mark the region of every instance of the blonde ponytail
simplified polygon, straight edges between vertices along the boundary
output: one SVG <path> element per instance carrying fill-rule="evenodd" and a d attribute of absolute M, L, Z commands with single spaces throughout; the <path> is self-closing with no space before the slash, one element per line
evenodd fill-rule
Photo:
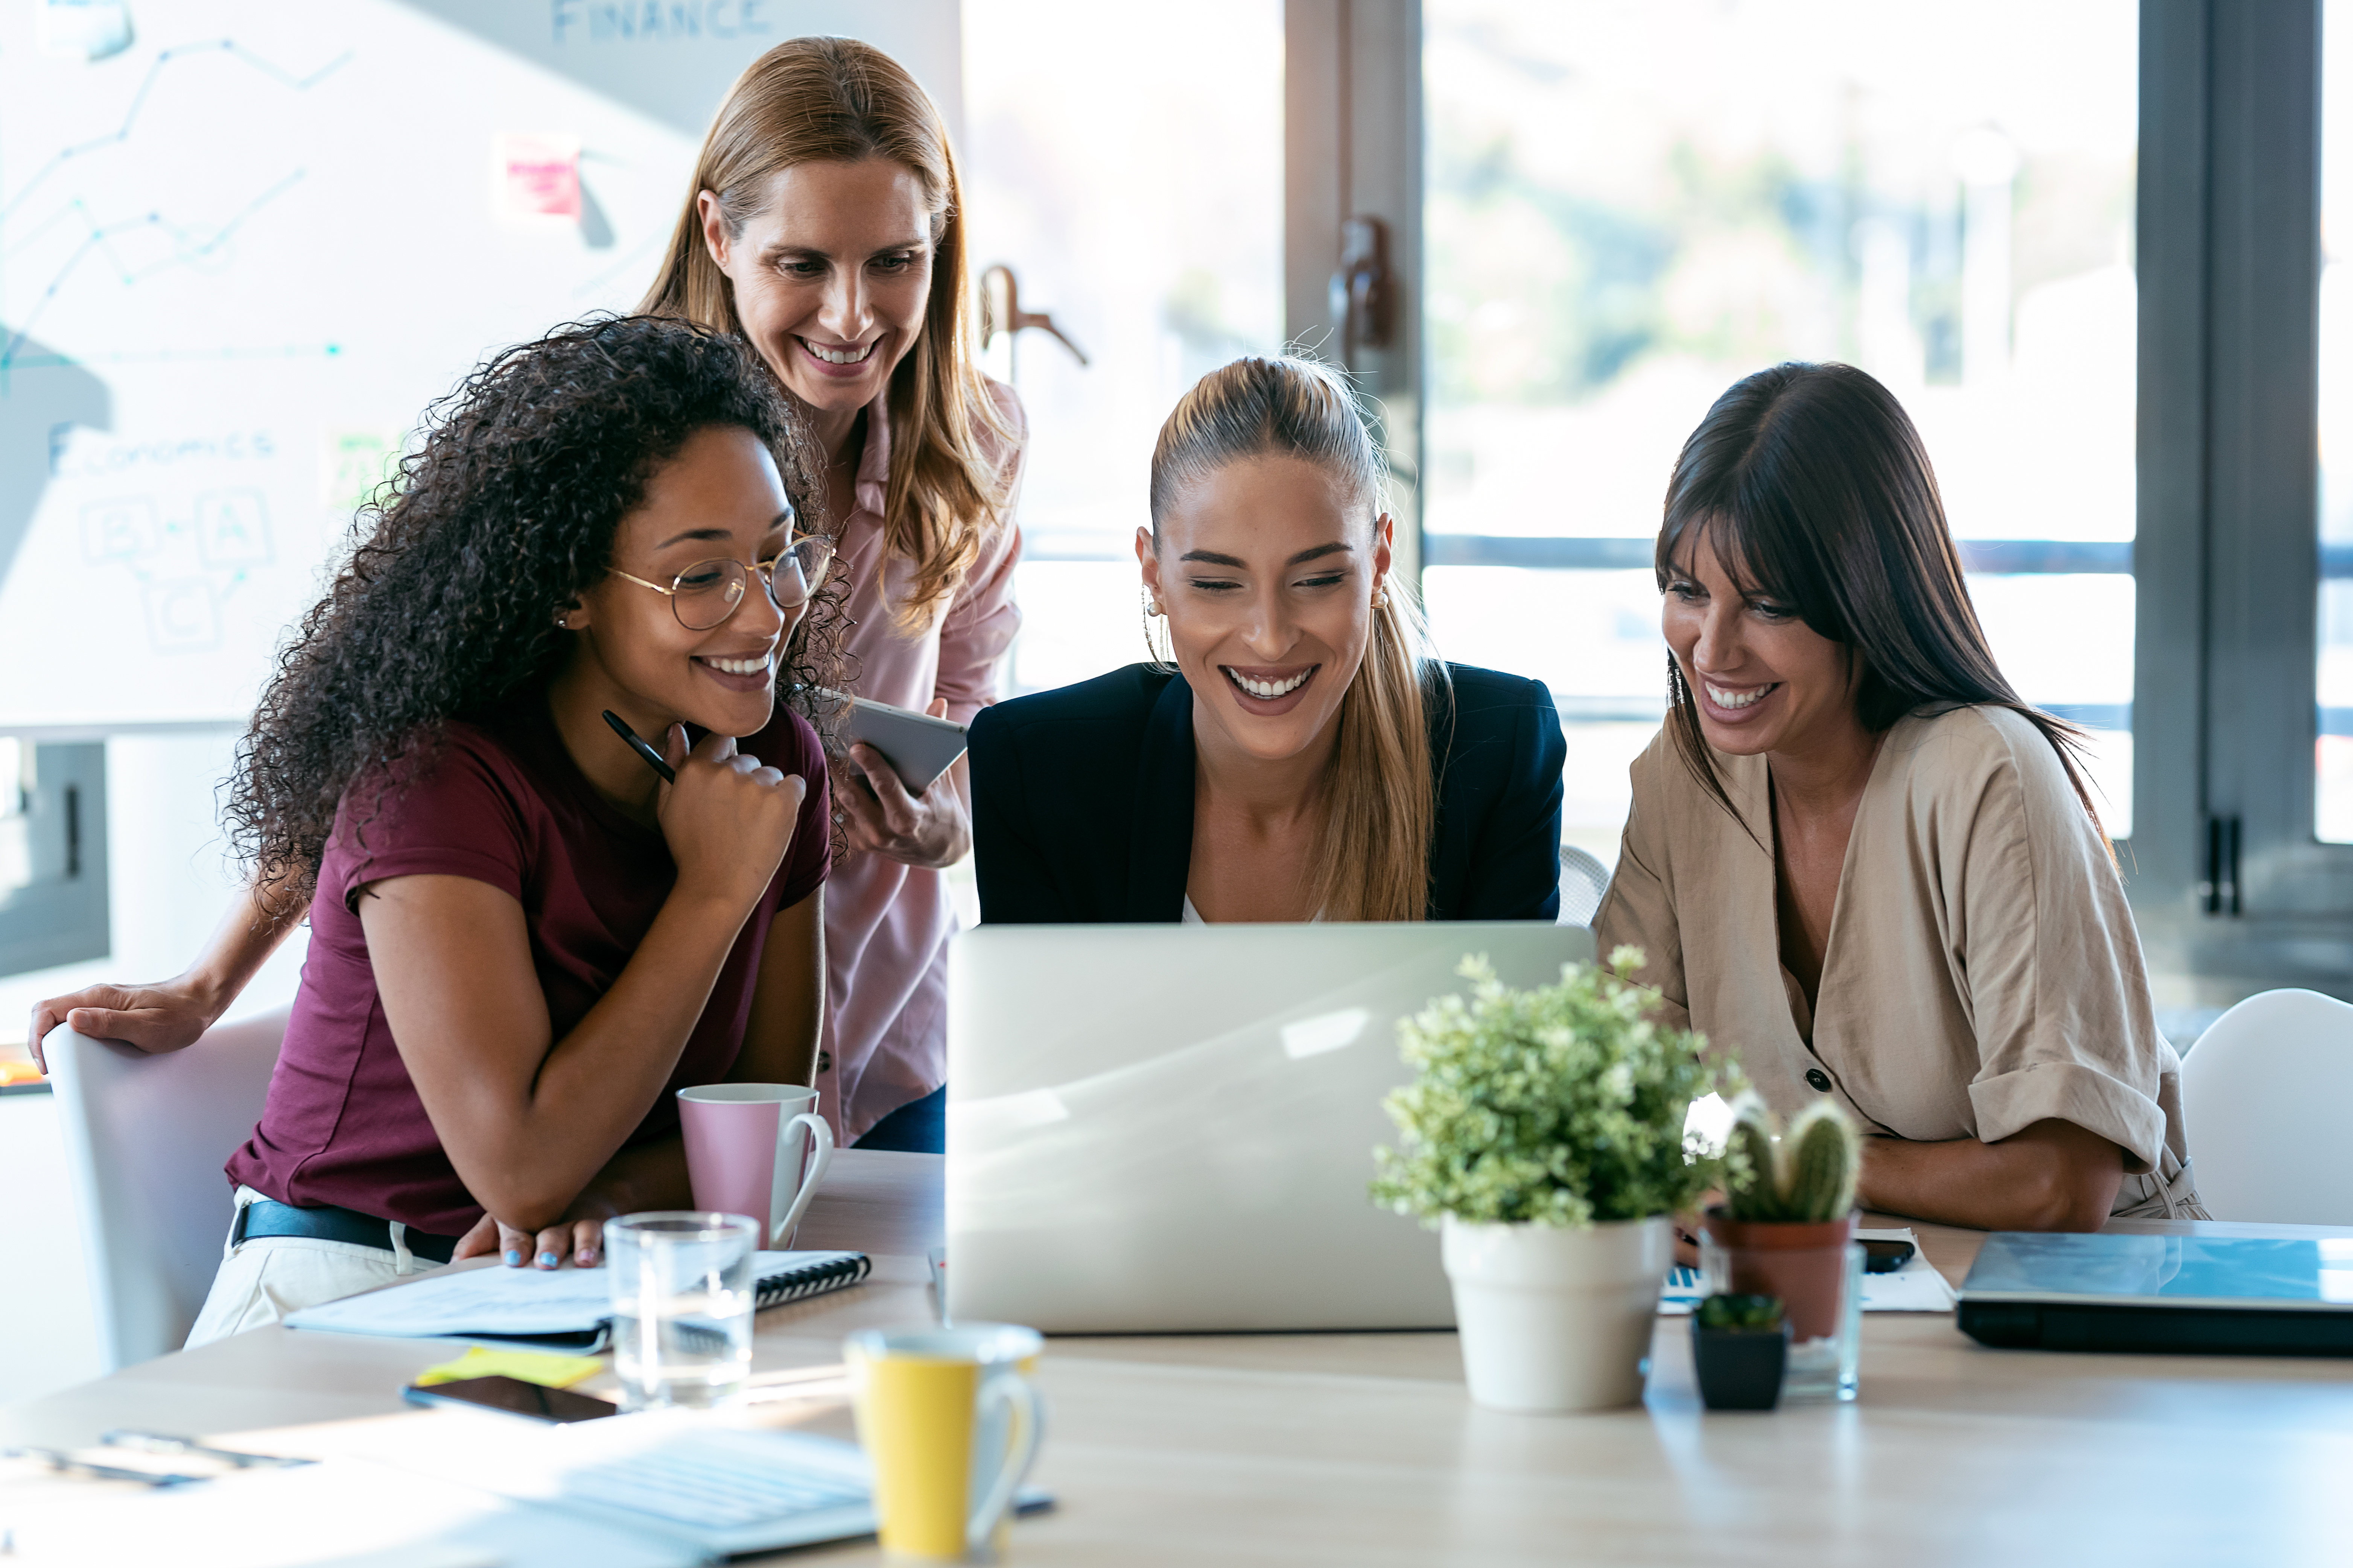
<path fill-rule="evenodd" d="M 1336 746 L 1324 785 L 1324 821 L 1311 876 L 1311 906 L 1330 921 L 1419 921 L 1428 917 L 1429 862 L 1437 814 L 1429 715 L 1450 700 L 1451 684 L 1444 665 L 1430 655 L 1419 604 L 1405 584 L 1392 576 L 1375 608 L 1365 658 L 1341 702 Z M 1369 524 L 1379 514 L 1386 470 L 1345 373 L 1316 362 L 1283 356 L 1240 359 L 1204 377 L 1180 401 L 1160 432 L 1153 460 L 1150 503 L 1155 525 L 1181 491 L 1234 461 L 1279 454 L 1314 462 L 1345 482 Z"/>

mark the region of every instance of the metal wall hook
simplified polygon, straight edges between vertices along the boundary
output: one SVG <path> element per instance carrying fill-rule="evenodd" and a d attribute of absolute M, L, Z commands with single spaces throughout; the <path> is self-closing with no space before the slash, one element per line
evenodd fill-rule
<path fill-rule="evenodd" d="M 1000 334 L 1014 338 L 1017 353 L 1018 331 L 1033 329 L 1044 331 L 1068 350 L 1082 367 L 1090 365 L 1089 356 L 1054 322 L 1049 312 L 1025 312 L 1019 306 L 1018 279 L 1010 266 L 1001 263 L 989 267 L 981 274 L 982 314 L 982 346 L 985 351 Z"/>
<path fill-rule="evenodd" d="M 1329 308 L 1332 319 L 1341 325 L 1343 363 L 1352 366 L 1356 349 L 1389 347 L 1394 334 L 1398 288 L 1390 265 L 1388 225 L 1377 217 L 1361 216 L 1345 219 L 1341 226 L 1341 258 L 1329 284 Z"/>

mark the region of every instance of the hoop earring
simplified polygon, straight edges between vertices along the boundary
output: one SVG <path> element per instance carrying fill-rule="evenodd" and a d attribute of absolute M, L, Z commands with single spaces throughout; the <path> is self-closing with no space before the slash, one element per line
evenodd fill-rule
<path fill-rule="evenodd" d="M 1157 601 L 1146 593 L 1143 608 L 1141 625 L 1149 662 L 1155 664 L 1165 662 L 1154 635 L 1152 620 L 1166 614 Z"/>

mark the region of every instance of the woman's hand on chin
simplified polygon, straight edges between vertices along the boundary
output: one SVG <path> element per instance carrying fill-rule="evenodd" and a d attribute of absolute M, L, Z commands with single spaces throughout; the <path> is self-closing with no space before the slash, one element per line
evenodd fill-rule
<path fill-rule="evenodd" d="M 850 747 L 850 757 L 864 773 L 871 793 L 844 779 L 832 796 L 849 847 L 921 868 L 942 870 L 962 859 L 971 847 L 971 816 L 960 791 L 944 774 L 921 795 L 911 795 L 889 762 L 862 742 Z M 945 717 L 945 700 L 934 699 L 925 710 L 931 717 Z"/>
<path fill-rule="evenodd" d="M 603 1215 L 568 1218 L 534 1233 L 508 1226 L 486 1213 L 458 1243 L 452 1253 L 452 1262 L 486 1255 L 499 1255 L 507 1266 L 554 1269 L 568 1264 L 581 1268 L 601 1266 Z"/>
<path fill-rule="evenodd" d="M 709 733 L 689 752 L 682 727 L 673 724 L 664 749 L 678 776 L 662 786 L 659 808 L 659 826 L 679 868 L 679 886 L 710 893 L 748 910 L 769 884 L 790 846 L 807 786 L 806 781 L 738 752 L 733 737 Z"/>

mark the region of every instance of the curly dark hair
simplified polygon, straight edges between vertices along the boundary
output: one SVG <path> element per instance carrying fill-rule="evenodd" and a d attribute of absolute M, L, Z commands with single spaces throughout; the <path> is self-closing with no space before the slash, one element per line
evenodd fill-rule
<path fill-rule="evenodd" d="M 237 752 L 225 814 L 231 843 L 273 911 L 306 904 L 340 805 L 355 779 L 397 779 L 431 758 L 446 720 L 481 720 L 543 686 L 566 657 L 571 639 L 553 624 L 557 611 L 606 574 L 618 522 L 641 503 L 651 474 L 703 428 L 735 426 L 754 433 L 774 455 L 788 495 L 805 518 L 822 515 L 816 444 L 762 362 L 742 341 L 674 320 L 643 317 L 588 319 L 494 355 L 426 414 L 422 441 L 353 521 L 347 562 L 286 644 Z M 833 709 L 809 689 L 842 686 L 845 584 L 838 572 L 807 611 L 781 658 L 776 689 L 828 739 Z"/>

